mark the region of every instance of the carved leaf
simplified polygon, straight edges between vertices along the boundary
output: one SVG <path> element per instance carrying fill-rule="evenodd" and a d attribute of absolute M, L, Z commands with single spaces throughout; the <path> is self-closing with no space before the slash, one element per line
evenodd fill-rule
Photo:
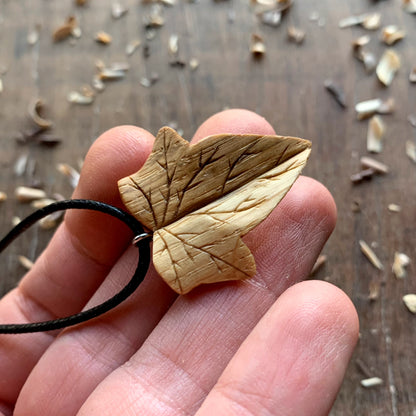
<path fill-rule="evenodd" d="M 181 294 L 189 292 L 192 288 L 202 283 L 247 278 L 255 274 L 254 259 L 240 237 L 249 231 L 266 218 L 287 192 L 300 173 L 310 153 L 310 142 L 292 137 L 226 134 L 209 137 L 195 145 L 190 145 L 173 130 L 166 127 L 159 131 L 151 154 L 140 171 L 119 181 L 120 192 L 124 203 L 132 214 L 145 226 L 154 231 L 153 262 L 158 272 L 173 289 Z"/>

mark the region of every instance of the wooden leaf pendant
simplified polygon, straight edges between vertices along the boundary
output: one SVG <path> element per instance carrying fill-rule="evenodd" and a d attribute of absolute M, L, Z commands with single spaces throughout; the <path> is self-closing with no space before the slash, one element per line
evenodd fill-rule
<path fill-rule="evenodd" d="M 256 271 L 254 258 L 241 237 L 265 219 L 288 191 L 300 173 L 310 153 L 311 142 L 299 138 L 276 136 L 222 134 L 209 137 L 192 146 L 169 127 L 164 127 L 158 132 L 152 152 L 142 168 L 136 173 L 120 180 L 118 184 L 122 200 L 131 214 L 147 228 L 153 231 L 153 262 L 157 271 L 173 290 L 183 295 L 202 283 L 251 278 Z"/>

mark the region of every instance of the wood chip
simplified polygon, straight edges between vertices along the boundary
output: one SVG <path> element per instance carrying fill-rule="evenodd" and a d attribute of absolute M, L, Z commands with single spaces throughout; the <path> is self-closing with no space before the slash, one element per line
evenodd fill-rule
<path fill-rule="evenodd" d="M 78 171 L 74 168 L 68 164 L 64 163 L 61 163 L 57 165 L 57 170 L 68 178 L 71 185 L 74 189 L 75 189 L 78 184 L 80 175 Z"/>
<path fill-rule="evenodd" d="M 117 1 L 116 1 L 112 3 L 111 8 L 111 14 L 114 19 L 118 19 L 122 17 L 127 14 L 128 10 L 128 8 Z"/>
<path fill-rule="evenodd" d="M 356 104 L 355 108 L 357 115 L 357 119 L 362 120 L 368 118 L 372 116 L 376 113 L 383 114 L 389 114 L 393 112 L 395 108 L 395 102 L 393 98 L 390 98 L 384 101 L 380 99 L 373 99 L 360 102 Z"/>
<path fill-rule="evenodd" d="M 261 58 L 266 52 L 266 47 L 263 39 L 260 35 L 253 33 L 251 39 L 251 44 L 250 51 L 254 57 L 259 58 Z"/>
<path fill-rule="evenodd" d="M 367 388 L 369 388 L 382 385 L 383 384 L 383 380 L 381 378 L 377 377 L 373 377 L 369 378 L 361 380 L 360 384 L 364 387 Z"/>
<path fill-rule="evenodd" d="M 325 80 L 324 85 L 327 91 L 332 95 L 339 106 L 344 109 L 347 107 L 344 91 L 339 86 L 335 85 L 333 81 L 329 79 Z"/>
<path fill-rule="evenodd" d="M 381 17 L 380 13 L 372 13 L 366 14 L 356 15 L 350 16 L 341 20 L 338 25 L 341 29 L 347 28 L 353 26 L 359 25 L 363 26 L 366 30 L 375 30 L 379 28 L 381 23 Z"/>
<path fill-rule="evenodd" d="M 394 257 L 394 259 L 392 267 L 392 271 L 397 279 L 402 279 L 406 277 L 406 272 L 405 268 L 410 264 L 410 259 L 407 255 L 403 253 L 395 252 Z"/>
<path fill-rule="evenodd" d="M 39 220 L 39 225 L 41 229 L 47 230 L 55 228 L 60 222 L 64 215 L 64 211 L 57 211 Z"/>
<path fill-rule="evenodd" d="M 388 166 L 383 163 L 376 160 L 372 158 L 365 156 L 364 156 L 360 158 L 360 162 L 363 167 L 373 169 L 376 173 L 386 174 L 390 171 L 389 170 Z"/>
<path fill-rule="evenodd" d="M 352 183 L 356 184 L 360 183 L 364 180 L 367 180 L 372 178 L 375 173 L 375 172 L 373 169 L 369 168 L 367 169 L 361 170 L 361 171 L 350 176 L 350 179 Z"/>
<path fill-rule="evenodd" d="M 19 202 L 26 203 L 31 202 L 37 199 L 41 199 L 46 198 L 46 192 L 41 189 L 33 188 L 24 186 L 20 186 L 15 189 L 15 196 Z"/>
<path fill-rule="evenodd" d="M 416 314 L 416 294 L 406 294 L 402 299 L 409 311 L 413 313 L 414 314 Z"/>
<path fill-rule="evenodd" d="M 402 0 L 403 9 L 408 13 L 412 14 L 416 13 L 416 0 Z"/>
<path fill-rule="evenodd" d="M 401 62 L 399 57 L 396 52 L 391 49 L 387 49 L 384 53 L 379 62 L 377 66 L 376 71 L 377 76 L 381 83 L 388 87 L 393 81 L 395 75 L 401 66 Z"/>
<path fill-rule="evenodd" d="M 100 31 L 96 33 L 94 38 L 96 42 L 106 45 L 110 44 L 112 41 L 112 36 L 106 32 L 102 31 Z"/>
<path fill-rule="evenodd" d="M 24 267 L 26 270 L 30 270 L 33 267 L 34 263 L 29 259 L 26 256 L 20 255 L 19 254 L 18 258 L 20 265 Z"/>
<path fill-rule="evenodd" d="M 409 77 L 409 81 L 412 83 L 416 83 L 416 65 L 415 68 L 414 66 L 410 72 Z"/>
<path fill-rule="evenodd" d="M 51 127 L 53 123 L 52 122 L 52 121 L 44 118 L 39 114 L 41 111 L 44 105 L 42 100 L 40 99 L 35 99 L 30 102 L 28 109 L 28 112 L 30 117 L 35 124 L 42 129 L 46 129 Z"/>
<path fill-rule="evenodd" d="M 0 192 L 0 202 L 3 202 L 7 200 L 7 194 L 5 192 L 1 191 Z"/>
<path fill-rule="evenodd" d="M 367 149 L 369 152 L 380 153 L 383 148 L 383 140 L 385 133 L 385 125 L 380 116 L 373 116 L 369 122 L 367 136 Z"/>
<path fill-rule="evenodd" d="M 268 10 L 270 11 L 266 11 L 261 14 L 261 22 L 266 25 L 273 27 L 278 27 L 280 24 L 282 20 L 282 12 L 277 10 Z"/>
<path fill-rule="evenodd" d="M 384 43 L 388 45 L 392 45 L 405 37 L 405 32 L 395 25 L 390 25 L 383 28 L 381 38 Z"/>
<path fill-rule="evenodd" d="M 412 114 L 408 115 L 407 119 L 412 126 L 416 128 L 416 115 L 415 115 Z"/>
<path fill-rule="evenodd" d="M 294 43 L 298 44 L 302 44 L 305 38 L 306 33 L 303 30 L 292 25 L 289 25 L 287 29 L 288 40 Z"/>
<path fill-rule="evenodd" d="M 30 30 L 27 36 L 27 41 L 28 45 L 33 46 L 38 42 L 39 38 L 39 33 L 40 25 L 36 25 L 36 26 L 34 29 Z"/>
<path fill-rule="evenodd" d="M 406 142 L 406 153 L 409 158 L 415 163 L 416 163 L 416 144 L 413 142 L 409 140 L 407 141 Z"/>
<path fill-rule="evenodd" d="M 179 38 L 177 34 L 173 34 L 169 36 L 168 48 L 170 55 L 174 57 L 178 55 L 179 49 Z"/>
<path fill-rule="evenodd" d="M 127 56 L 130 56 L 139 48 L 141 44 L 141 40 L 139 39 L 134 39 L 126 45 L 126 47 L 125 52 Z"/>
<path fill-rule="evenodd" d="M 323 267 L 327 260 L 327 256 L 323 254 L 320 254 L 317 259 L 310 273 L 310 276 L 312 276 L 315 274 Z"/>
<path fill-rule="evenodd" d="M 163 10 L 161 6 L 156 4 L 152 6 L 150 13 L 143 18 L 143 22 L 146 29 L 158 28 L 162 27 L 165 23 L 165 20 L 163 16 Z"/>
<path fill-rule="evenodd" d="M 374 252 L 366 242 L 362 240 L 359 240 L 359 242 L 360 248 L 362 252 L 370 262 L 373 266 L 379 270 L 383 270 L 384 268 L 381 262 Z"/>
<path fill-rule="evenodd" d="M 64 24 L 59 27 L 54 31 L 52 36 L 54 42 L 59 42 L 64 40 L 68 38 L 72 35 L 74 28 L 78 26 L 76 18 L 73 16 L 69 16 L 66 20 Z"/>
<path fill-rule="evenodd" d="M 68 102 L 81 105 L 89 105 L 93 103 L 95 98 L 94 95 L 86 95 L 78 91 L 70 91 L 67 96 L 67 98 Z"/>
<path fill-rule="evenodd" d="M 47 198 L 43 198 L 41 199 L 35 200 L 31 202 L 31 207 L 35 209 L 40 209 L 45 207 L 57 201 L 55 199 Z"/>
<path fill-rule="evenodd" d="M 189 62 L 189 66 L 192 71 L 194 71 L 198 68 L 200 64 L 198 59 L 196 58 L 191 58 L 191 60 Z"/>
<path fill-rule="evenodd" d="M 372 301 L 376 301 L 379 297 L 380 293 L 380 282 L 376 281 L 372 280 L 369 285 L 369 289 L 368 300 Z"/>
<path fill-rule="evenodd" d="M 392 203 L 388 205 L 388 210 L 391 212 L 397 213 L 401 211 L 401 206 L 397 204 Z"/>
<path fill-rule="evenodd" d="M 126 73 L 127 72 L 123 69 L 122 69 L 105 68 L 100 71 L 98 75 L 101 80 L 105 81 L 109 81 L 118 80 L 125 77 Z"/>
<path fill-rule="evenodd" d="M 2 93 L 4 88 L 3 86 L 3 82 L 1 78 L 0 79 L 0 93 Z"/>

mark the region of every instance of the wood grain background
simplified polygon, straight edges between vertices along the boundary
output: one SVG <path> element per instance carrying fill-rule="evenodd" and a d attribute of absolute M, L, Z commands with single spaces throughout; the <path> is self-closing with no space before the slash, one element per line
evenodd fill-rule
<path fill-rule="evenodd" d="M 416 15 L 405 14 L 399 0 L 379 1 L 349 0 L 297 0 L 279 28 L 261 25 L 246 0 L 216 2 L 205 0 L 194 3 L 179 0 L 175 6 L 164 8 L 166 23 L 149 43 L 151 55 L 145 60 L 141 48 L 129 58 L 124 54 L 126 44 L 137 37 L 144 39 L 142 19 L 148 8 L 137 0 L 122 1 L 129 9 L 128 14 L 117 21 L 111 17 L 111 1 L 91 0 L 86 7 L 76 7 L 73 1 L 31 0 L 0 0 L 0 65 L 3 90 L 0 94 L 0 189 L 9 195 L 8 200 L 0 204 L 0 236 L 10 229 L 13 216 L 25 217 L 33 208 L 17 202 L 13 196 L 15 186 L 33 183 L 29 174 L 17 177 L 14 172 L 15 161 L 25 152 L 36 164 L 35 177 L 49 194 L 58 192 L 69 198 L 73 189 L 56 169 L 56 164 L 64 162 L 76 167 L 94 140 L 107 129 L 120 124 L 137 124 L 156 134 L 159 127 L 174 121 L 189 139 L 203 120 L 226 107 L 242 107 L 258 112 L 269 120 L 279 133 L 307 138 L 313 141 L 313 152 L 305 173 L 323 182 L 333 194 L 339 210 L 339 220 L 335 231 L 324 250 L 329 259 L 315 277 L 326 279 L 343 289 L 353 300 L 361 320 L 361 338 L 331 415 L 416 415 L 416 320 L 400 300 L 405 293 L 416 293 L 416 166 L 405 154 L 405 140 L 416 140 L 415 130 L 407 120 L 407 115 L 416 113 L 416 85 L 409 84 L 408 73 L 416 64 Z M 402 59 L 402 67 L 392 85 L 386 89 L 352 57 L 350 45 L 353 39 L 367 32 L 372 38 L 369 48 L 379 57 L 387 47 L 379 41 L 380 31 L 368 32 L 359 27 L 341 30 L 337 24 L 342 17 L 369 11 L 380 11 L 383 25 L 396 24 L 406 29 L 407 37 L 393 47 Z M 397 103 L 394 114 L 383 117 L 387 127 L 384 150 L 377 158 L 390 166 L 392 172 L 355 186 L 350 183 L 350 175 L 359 170 L 359 157 L 366 154 L 366 121 L 357 121 L 354 110 L 355 102 L 377 97 L 394 97 Z M 1 256 L 0 293 L 8 291 L 24 272 L 17 260 L 19 253 L 35 259 L 52 234 L 34 227 Z M 92 81 L 97 58 L 107 63 L 128 61 L 131 67 L 124 80 L 109 83 L 91 106 L 75 106 L 66 101 L 66 93 Z M 39 96 L 46 102 L 45 113 L 54 122 L 53 133 L 62 138 L 63 143 L 54 148 L 17 144 L 15 136 L 29 127 L 27 108 L 30 101 Z M 71 14 L 76 15 L 82 29 L 82 37 L 74 42 L 52 43 L 51 33 Z M 170 67 L 167 43 L 172 32 L 179 35 L 181 58 L 185 61 L 195 57 L 201 62 L 197 71 Z M 390 271 L 395 250 L 406 253 L 412 260 L 405 279 L 397 280 Z M 322 86 L 327 77 L 345 89 L 348 109 L 342 110 Z M 250 35 L 255 32 L 263 35 L 268 51 L 262 60 L 253 60 L 249 52 Z M 360 238 L 373 245 L 384 266 L 384 271 L 377 271 L 361 253 L 358 243 Z M 296 45 L 286 40 L 287 24 L 299 26 L 307 32 L 304 44 Z M 92 40 L 97 30 L 105 30 L 113 36 L 113 43 L 105 47 Z M 368 390 L 360 386 L 360 380 L 369 376 L 382 377 L 384 384 Z M 156 71 L 161 79 L 149 89 L 140 85 L 140 79 Z M 33 46 L 27 44 L 27 35 L 37 24 L 41 25 L 39 42 Z M 371 303 L 368 299 L 370 282 L 380 285 L 379 298 Z M 392 213 L 386 207 L 391 203 L 400 204 L 401 213 Z M 353 202 L 358 202 L 362 210 L 353 213 Z M 320 15 L 319 21 L 309 19 L 314 11 Z M 235 13 L 235 22 L 229 23 L 230 9 Z"/>

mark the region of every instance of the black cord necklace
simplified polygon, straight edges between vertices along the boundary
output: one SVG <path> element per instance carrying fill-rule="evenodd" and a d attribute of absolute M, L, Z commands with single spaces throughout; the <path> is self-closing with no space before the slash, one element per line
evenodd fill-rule
<path fill-rule="evenodd" d="M 81 323 L 99 316 L 114 308 L 130 296 L 137 288 L 143 280 L 150 264 L 151 255 L 150 250 L 150 244 L 151 234 L 144 232 L 142 224 L 129 214 L 115 207 L 98 201 L 77 199 L 79 200 L 70 200 L 60 201 L 47 206 L 33 213 L 18 224 L 0 241 L 0 253 L 20 235 L 39 220 L 55 212 L 71 209 L 83 209 L 97 211 L 110 215 L 117 218 L 128 226 L 134 234 L 133 244 L 139 249 L 139 259 L 137 267 L 133 276 L 126 286 L 119 292 L 105 302 L 90 309 L 70 316 L 48 321 L 34 323 L 16 324 L 0 324 L 0 333 L 7 334 L 15 334 L 39 332 L 60 329 Z"/>

